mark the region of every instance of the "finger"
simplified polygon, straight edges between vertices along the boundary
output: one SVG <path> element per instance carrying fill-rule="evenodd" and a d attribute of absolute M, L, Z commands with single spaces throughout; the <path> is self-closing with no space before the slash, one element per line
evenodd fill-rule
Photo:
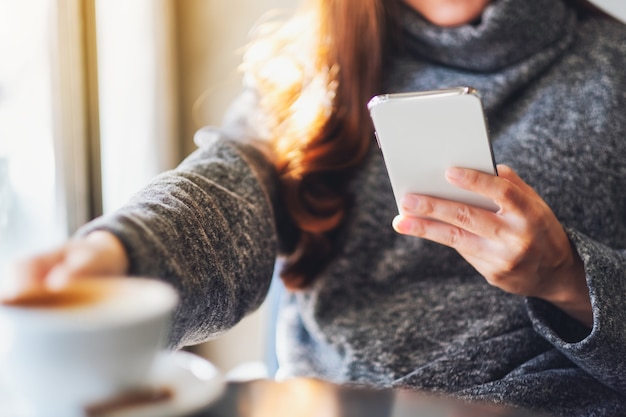
<path fill-rule="evenodd" d="M 427 239 L 455 249 L 461 253 L 472 254 L 482 252 L 485 246 L 485 239 L 472 233 L 455 226 L 434 220 L 408 216 L 398 215 L 394 219 L 392 224 L 395 230 L 399 233 Z"/>
<path fill-rule="evenodd" d="M 525 207 L 525 194 L 515 183 L 501 176 L 496 176 L 478 171 L 474 170 L 454 167 L 456 168 L 449 168 L 446 172 L 446 178 L 452 184 L 460 188 L 475 192 L 493 200 L 502 209 L 498 212 L 508 211 L 523 212 Z M 504 169 L 505 173 L 508 171 Z"/>
<path fill-rule="evenodd" d="M 83 276 L 100 275 L 106 273 L 107 265 L 101 261 L 98 252 L 94 251 L 90 245 L 81 243 L 70 243 L 63 263 L 58 263 L 50 270 L 45 278 L 45 284 L 47 288 L 53 291 L 58 291 L 66 287 L 70 282 Z"/>
<path fill-rule="evenodd" d="M 6 300 L 20 297 L 25 294 L 40 292 L 45 290 L 45 283 L 47 274 L 53 266 L 63 261 L 65 254 L 64 248 L 62 248 L 30 258 L 13 261 L 4 277 L 0 291 L 0 299 Z"/>
<path fill-rule="evenodd" d="M 483 237 L 492 239 L 501 236 L 502 232 L 505 228 L 501 217 L 490 211 L 457 202 L 421 195 L 409 194 L 404 197 L 401 204 L 401 214 L 413 217 L 424 217 L 433 219 L 450 224 L 472 233 Z"/>
<path fill-rule="evenodd" d="M 72 275 L 66 263 L 56 265 L 56 266 L 51 269 L 46 278 L 45 284 L 46 288 L 52 291 L 59 291 L 66 287 L 70 283 Z"/>
<path fill-rule="evenodd" d="M 394 228 L 400 233 L 406 234 L 427 239 L 453 248 L 491 284 L 512 293 L 521 294 L 522 292 L 519 281 L 508 279 L 508 275 L 502 272 L 510 270 L 510 264 L 515 261 L 510 258 L 510 253 L 506 248 L 489 239 L 485 239 L 456 227 L 432 220 L 416 218 L 399 215 L 393 221 Z"/>
<path fill-rule="evenodd" d="M 23 282 L 31 282 L 35 284 L 39 284 L 43 283 L 47 274 L 52 267 L 57 264 L 63 262 L 65 255 L 65 248 L 61 248 L 45 253 L 26 259 L 16 261 L 13 268 L 15 275 L 15 277 Z"/>
<path fill-rule="evenodd" d="M 102 233 L 94 232 L 86 238 L 72 241 L 68 244 L 67 253 L 63 263 L 58 265 L 49 272 L 46 282 L 49 288 L 55 290 L 62 288 L 74 280 L 89 277 L 99 277 L 125 275 L 128 269 L 127 260 L 123 251 L 121 243 Z"/>

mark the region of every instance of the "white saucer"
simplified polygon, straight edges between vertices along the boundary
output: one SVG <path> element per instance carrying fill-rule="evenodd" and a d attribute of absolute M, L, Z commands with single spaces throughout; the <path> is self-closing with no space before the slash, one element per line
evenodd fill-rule
<path fill-rule="evenodd" d="M 158 388 L 169 388 L 172 393 L 172 398 L 165 401 L 150 405 L 130 407 L 126 409 L 109 413 L 102 417 L 182 417 L 201 410 L 217 399 L 223 393 L 225 382 L 221 374 L 214 365 L 199 356 L 183 351 L 174 352 L 164 351 L 158 355 L 148 385 Z M 0 417 L 15 417 L 17 410 L 7 409 L 7 403 L 0 398 Z"/>
<path fill-rule="evenodd" d="M 198 411 L 207 406 L 221 395 L 224 389 L 225 383 L 220 373 L 214 365 L 199 356 L 183 351 L 174 352 L 162 352 L 157 359 L 152 374 L 150 384 L 156 387 L 166 387 L 171 389 L 173 395 L 171 399 L 165 402 L 147 406 L 141 406 L 105 415 L 107 417 L 175 417 L 187 415 Z"/>

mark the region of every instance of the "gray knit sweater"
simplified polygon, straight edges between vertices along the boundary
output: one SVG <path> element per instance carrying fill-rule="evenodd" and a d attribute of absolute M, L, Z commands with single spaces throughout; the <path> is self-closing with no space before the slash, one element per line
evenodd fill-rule
<path fill-rule="evenodd" d="M 280 312 L 278 345 L 281 375 L 317 376 L 333 381 L 422 389 L 521 406 L 561 416 L 626 416 L 626 37 L 624 25 L 598 18 L 579 19 L 559 0 L 495 0 L 476 24 L 450 29 L 432 27 L 408 8 L 402 18 L 406 44 L 387 69 L 386 91 L 395 92 L 468 85 L 477 88 L 484 98 L 497 163 L 508 164 L 547 201 L 562 223 L 585 265 L 595 321 L 590 331 L 544 301 L 511 295 L 489 285 L 453 250 L 431 242 L 394 233 L 389 223 L 397 212 L 383 162 L 376 146 L 348 188 L 354 203 L 339 236 L 339 252 L 310 289 L 288 294 Z M 162 174 L 118 212 L 92 222 L 80 232 L 105 228 L 123 240 L 130 257 L 133 274 L 158 277 L 173 283 L 183 295 L 172 329 L 172 346 L 178 347 L 218 336 L 259 305 L 267 293 L 280 241 L 276 231 L 281 207 L 275 196 L 275 176 L 263 156 L 243 140 L 252 133 L 250 110 L 240 101 L 236 116 L 221 129 L 204 129 L 197 134 L 199 148 L 175 170 Z"/>

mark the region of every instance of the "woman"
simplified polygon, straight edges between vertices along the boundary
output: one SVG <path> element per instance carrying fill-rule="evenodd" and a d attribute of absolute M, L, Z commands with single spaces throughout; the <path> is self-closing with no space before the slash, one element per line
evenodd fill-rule
<path fill-rule="evenodd" d="M 277 254 L 283 254 L 281 276 L 289 290 L 279 325 L 280 375 L 316 376 L 340 383 L 358 383 L 446 392 L 468 399 L 493 401 L 566 416 L 616 416 L 626 414 L 626 204 L 623 187 L 626 182 L 626 77 L 621 69 L 626 55 L 626 29 L 622 25 L 564 0 L 367 0 L 341 1 L 313 0 L 289 22 L 264 34 L 251 45 L 243 64 L 249 88 L 236 103 L 222 130 L 201 129 L 196 138 L 200 147 L 174 171 L 163 174 L 118 212 L 88 224 L 64 248 L 21 262 L 16 277 L 26 285 L 58 286 L 82 274 L 124 274 L 161 277 L 179 288 L 183 301 L 177 311 L 171 339 L 173 348 L 196 343 L 222 333 L 263 301 Z M 471 170 L 451 169 L 447 173 L 448 182 L 492 198 L 501 209 L 496 213 L 424 196 L 406 195 L 401 214 L 395 218 L 396 208 L 381 156 L 372 142 L 372 129 L 365 104 L 374 94 L 442 88 L 470 84 L 482 93 L 500 176 L 492 178 Z"/>

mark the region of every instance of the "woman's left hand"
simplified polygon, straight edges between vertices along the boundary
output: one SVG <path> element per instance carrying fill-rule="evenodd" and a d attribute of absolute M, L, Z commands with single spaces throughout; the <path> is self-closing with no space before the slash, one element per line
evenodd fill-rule
<path fill-rule="evenodd" d="M 571 244 L 561 224 L 543 199 L 508 166 L 498 165 L 499 176 L 495 176 L 468 169 L 453 168 L 446 171 L 447 180 L 452 184 L 492 199 L 500 208 L 496 213 L 456 202 L 420 195 L 408 195 L 404 197 L 400 215 L 393 220 L 393 227 L 400 233 L 427 239 L 452 247 L 475 268 L 489 283 L 513 294 L 540 298 L 552 303 L 570 315 L 588 326 L 592 325 L 592 312 L 583 263 Z"/>

